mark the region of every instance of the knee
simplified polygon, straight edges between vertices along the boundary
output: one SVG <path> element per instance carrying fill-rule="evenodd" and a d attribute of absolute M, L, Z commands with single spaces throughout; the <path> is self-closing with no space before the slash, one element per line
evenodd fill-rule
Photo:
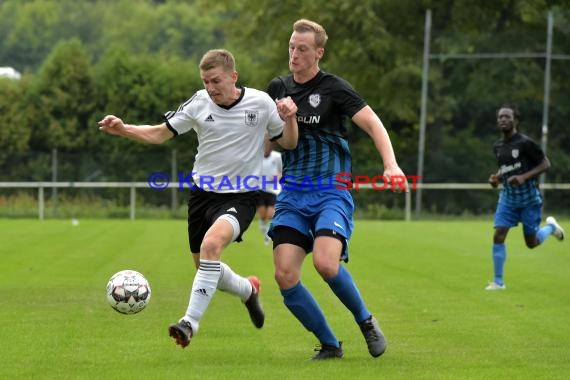
<path fill-rule="evenodd" d="M 329 279 L 337 275 L 339 267 L 338 261 L 326 260 L 322 258 L 317 259 L 316 256 L 313 263 L 316 270 L 320 275 L 324 279 Z"/>
<path fill-rule="evenodd" d="M 276 267 L 275 274 L 275 280 L 278 285 L 280 289 L 288 289 L 294 286 L 299 280 L 299 276 L 296 271 L 285 268 Z"/>
<path fill-rule="evenodd" d="M 505 242 L 506 237 L 506 233 L 501 231 L 496 231 L 493 236 L 493 243 L 496 244 L 501 244 Z"/>
<path fill-rule="evenodd" d="M 202 243 L 200 247 L 200 257 L 202 258 L 214 260 L 219 259 L 223 245 L 218 239 L 212 238 L 205 238 Z"/>

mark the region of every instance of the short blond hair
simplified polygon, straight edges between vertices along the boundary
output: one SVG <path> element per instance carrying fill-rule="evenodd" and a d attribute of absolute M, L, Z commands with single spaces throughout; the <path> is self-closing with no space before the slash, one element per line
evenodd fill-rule
<path fill-rule="evenodd" d="M 328 40 L 328 36 L 325 29 L 319 24 L 313 21 L 306 19 L 298 19 L 293 25 L 293 31 L 300 33 L 310 32 L 314 33 L 315 37 L 315 43 L 318 48 L 324 48 Z"/>
<path fill-rule="evenodd" d="M 234 56 L 228 51 L 224 49 L 213 49 L 205 53 L 202 58 L 199 65 L 200 70 L 205 71 L 221 66 L 223 67 L 225 72 L 231 72 L 235 71 L 236 66 Z"/>

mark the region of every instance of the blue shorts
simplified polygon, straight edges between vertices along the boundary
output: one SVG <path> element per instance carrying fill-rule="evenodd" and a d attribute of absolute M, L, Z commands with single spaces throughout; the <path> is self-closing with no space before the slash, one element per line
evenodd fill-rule
<path fill-rule="evenodd" d="M 542 204 L 523 207 L 514 207 L 508 206 L 501 202 L 499 202 L 497 206 L 495 217 L 494 226 L 495 228 L 500 227 L 511 228 L 517 226 L 520 221 L 523 225 L 523 233 L 526 235 L 534 235 L 538 232 L 541 221 Z"/>
<path fill-rule="evenodd" d="M 345 239 L 341 260 L 348 260 L 348 242 L 352 234 L 354 205 L 350 191 L 334 189 L 318 191 L 301 191 L 284 189 L 277 197 L 275 212 L 272 221 L 271 231 L 278 226 L 286 226 L 295 229 L 308 237 L 312 244 L 318 231 L 323 230 L 329 230 L 334 231 Z"/>

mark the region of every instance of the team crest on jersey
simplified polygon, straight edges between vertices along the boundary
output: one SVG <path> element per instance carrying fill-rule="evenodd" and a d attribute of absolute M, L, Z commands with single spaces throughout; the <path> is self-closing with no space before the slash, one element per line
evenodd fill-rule
<path fill-rule="evenodd" d="M 257 125 L 258 123 L 259 117 L 259 111 L 247 111 L 246 109 L 245 114 L 245 124 L 248 126 L 253 127 Z"/>
<path fill-rule="evenodd" d="M 512 157 L 516 159 L 517 157 L 518 159 L 519 154 L 519 150 L 517 149 L 513 149 L 512 152 Z"/>
<path fill-rule="evenodd" d="M 320 103 L 321 99 L 320 94 L 313 94 L 309 96 L 309 103 L 312 107 L 316 108 Z"/>

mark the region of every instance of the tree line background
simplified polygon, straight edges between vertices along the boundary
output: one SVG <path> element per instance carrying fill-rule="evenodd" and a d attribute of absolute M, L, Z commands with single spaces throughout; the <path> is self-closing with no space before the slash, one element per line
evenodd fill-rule
<path fill-rule="evenodd" d="M 134 124 L 158 124 L 167 110 L 174 110 L 202 86 L 198 70 L 199 59 L 208 49 L 224 47 L 236 55 L 241 85 L 264 89 L 273 76 L 287 74 L 288 42 L 294 20 L 309 17 L 326 27 L 330 39 L 320 68 L 346 78 L 377 112 L 390 133 L 401 168 L 408 174 L 416 174 L 425 11 L 432 9 L 431 53 L 545 53 L 548 10 L 554 13 L 553 54 L 570 54 L 570 7 L 567 1 L 529 0 L 464 1 L 442 0 L 374 0 L 364 1 L 328 0 L 267 2 L 258 0 L 178 1 L 119 0 L 115 1 L 46 1 L 0 0 L 0 66 L 11 66 L 24 74 L 21 80 L 0 79 L 0 181 L 48 181 L 52 179 L 52 151 L 57 148 L 59 181 L 145 181 L 150 173 L 160 170 L 170 174 L 174 149 L 178 170 L 190 173 L 198 141 L 193 134 L 186 134 L 159 146 L 149 146 L 102 134 L 96 124 L 105 114 L 115 114 Z M 424 182 L 483 183 L 497 167 L 490 147 L 500 136 L 496 124 L 495 110 L 505 102 L 517 102 L 523 115 L 521 131 L 540 142 L 544 88 L 544 59 L 439 60 L 430 62 Z M 552 60 L 549 117 L 548 155 L 553 164 L 546 182 L 570 182 L 570 130 L 565 126 L 570 116 L 570 60 Z M 448 213 L 484 213 L 494 209 L 497 193 L 489 191 L 457 192 L 424 191 L 424 207 L 430 211 Z M 374 175 L 381 172 L 381 160 L 369 138 L 357 128 L 349 128 L 355 173 Z M 403 197 L 363 190 L 354 195 L 371 216 L 403 207 Z M 569 212 L 570 204 L 563 192 L 553 192 L 546 199 L 560 211 Z M 158 191 L 145 194 L 146 202 L 164 202 L 164 196 Z"/>

